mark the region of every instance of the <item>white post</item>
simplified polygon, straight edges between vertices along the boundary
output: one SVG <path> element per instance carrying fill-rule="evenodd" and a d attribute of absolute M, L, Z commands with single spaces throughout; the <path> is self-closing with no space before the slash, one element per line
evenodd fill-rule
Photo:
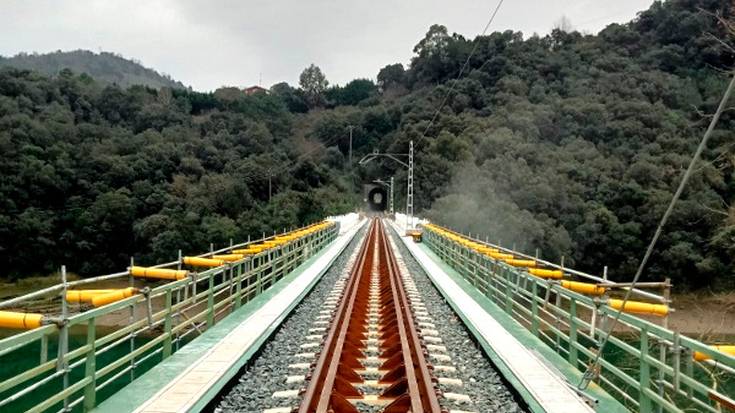
<path fill-rule="evenodd" d="M 414 184 L 413 180 L 414 166 L 414 151 L 413 142 L 411 139 L 409 146 L 409 165 L 408 169 L 407 190 L 407 203 L 406 207 L 407 221 L 407 226 L 413 227 L 413 208 Z"/>
<path fill-rule="evenodd" d="M 394 177 L 391 176 L 390 181 L 390 206 L 389 204 L 390 214 L 393 215 L 394 213 Z"/>

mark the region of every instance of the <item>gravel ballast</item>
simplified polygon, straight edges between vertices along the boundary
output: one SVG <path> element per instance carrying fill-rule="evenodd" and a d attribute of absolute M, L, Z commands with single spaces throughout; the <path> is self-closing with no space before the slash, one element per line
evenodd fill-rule
<path fill-rule="evenodd" d="M 462 321 L 448 304 L 393 230 L 388 229 L 394 245 L 396 245 L 422 299 L 430 316 L 436 320 L 436 327 L 457 372 L 445 376 L 463 380 L 463 393 L 471 397 L 472 404 L 462 408 L 483 413 L 505 412 L 512 413 L 529 411 L 515 393 L 509 390 L 501 375 L 474 340 Z M 442 386 L 444 391 L 456 391 Z"/>
<path fill-rule="evenodd" d="M 333 289 L 336 281 L 348 271 L 347 265 L 365 235 L 366 225 L 358 232 L 350 243 L 323 276 L 321 280 L 288 317 L 274 336 L 266 344 L 255 360 L 246 366 L 237 384 L 232 387 L 228 394 L 223 396 L 214 411 L 219 412 L 261 412 L 266 409 L 278 407 L 293 406 L 298 404 L 299 398 L 273 398 L 274 392 L 300 388 L 304 383 L 286 383 L 286 377 L 295 372 L 287 366 L 297 362 L 309 362 L 313 360 L 297 360 L 294 356 L 305 351 L 299 347 L 306 342 L 313 321 L 322 308 L 325 298 Z"/>
<path fill-rule="evenodd" d="M 230 385 L 228 393 L 213 404 L 215 412 L 222 413 L 247 412 L 260 413 L 267 409 L 277 408 L 296 407 L 300 401 L 300 397 L 273 398 L 273 393 L 290 390 L 295 391 L 305 386 L 305 382 L 287 382 L 287 376 L 298 374 L 303 375 L 306 371 L 296 372 L 289 365 L 296 363 L 311 363 L 314 359 L 299 359 L 296 355 L 305 351 L 301 345 L 309 341 L 310 329 L 338 280 L 346 274 L 360 244 L 365 236 L 367 224 L 357 234 L 348 246 L 314 288 L 294 310 L 257 356 L 243 370 L 237 382 Z M 411 275 L 428 313 L 435 320 L 436 328 L 457 371 L 441 375 L 462 380 L 461 392 L 471 397 L 471 403 L 455 404 L 445 401 L 441 402 L 444 407 L 482 413 L 501 412 L 515 413 L 527 411 L 512 391 L 507 388 L 505 382 L 479 346 L 475 342 L 461 321 L 434 286 L 394 232 L 388 227 L 393 243 L 397 246 L 407 269 Z M 361 405 L 359 409 L 376 413 L 380 411 L 382 407 Z M 442 391 L 458 391 L 442 386 Z M 320 351 L 318 347 L 307 351 Z"/>

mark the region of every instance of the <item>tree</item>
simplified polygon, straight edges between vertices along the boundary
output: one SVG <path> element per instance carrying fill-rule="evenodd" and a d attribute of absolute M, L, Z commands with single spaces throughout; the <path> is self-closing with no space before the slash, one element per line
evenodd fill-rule
<path fill-rule="evenodd" d="M 425 58 L 437 55 L 440 56 L 444 55 L 449 44 L 450 38 L 446 26 L 435 24 L 429 27 L 429 29 L 424 38 L 414 47 L 413 51 L 419 58 Z"/>
<path fill-rule="evenodd" d="M 308 107 L 302 92 L 292 87 L 287 82 L 281 82 L 272 86 L 270 90 L 272 94 L 282 100 L 288 108 L 291 113 L 305 113 L 308 111 Z"/>
<path fill-rule="evenodd" d="M 51 79 L 26 70 L 0 69 L 0 266 L 10 278 L 48 271 L 66 262 L 85 275 L 121 270 L 132 255 L 144 265 L 175 259 L 178 248 L 189 254 L 205 251 L 211 241 L 221 243 L 345 211 L 361 201 L 357 183 L 394 175 L 397 187 L 406 185 L 406 169 L 388 161 L 344 172 L 344 158 L 349 149 L 348 125 L 353 125 L 353 156 L 357 159 L 371 151 L 406 153 L 409 138 L 415 141 L 416 212 L 444 224 L 487 236 L 508 246 L 558 262 L 561 256 L 576 269 L 598 274 L 606 264 L 613 280 L 630 280 L 697 142 L 691 138 L 702 133 L 728 79 L 712 67 L 726 70 L 735 63 L 727 45 L 728 25 L 718 24 L 718 16 L 732 16 L 732 3 L 718 0 L 672 0 L 655 3 L 631 22 L 611 25 L 595 36 L 557 30 L 548 35 L 527 37 L 509 30 L 467 40 L 436 24 L 418 44 L 410 67 L 389 64 L 378 73 L 379 96 L 370 80 L 360 79 L 331 89 L 316 65 L 306 69 L 300 89 L 278 83 L 269 94 L 246 96 L 237 89 L 205 94 L 176 89 L 164 100 L 155 88 L 108 86 L 69 72 Z M 735 206 L 735 161 L 735 148 L 731 144 L 735 118 L 726 111 L 715 129 L 702 162 L 674 211 L 643 277 L 658 280 L 670 276 L 677 288 L 732 288 L 735 284 Z M 472 49 L 476 49 L 459 81 L 457 76 Z M 316 104 L 328 109 L 308 112 Z"/>
<path fill-rule="evenodd" d="M 355 105 L 375 95 L 377 89 L 375 84 L 370 79 L 355 79 L 346 84 L 344 87 L 334 89 L 333 97 L 336 105 Z"/>
<path fill-rule="evenodd" d="M 403 84 L 405 79 L 405 71 L 403 65 L 400 63 L 395 63 L 397 64 L 388 65 L 382 68 L 377 75 L 378 85 L 383 92 L 388 88 L 397 86 Z"/>
<path fill-rule="evenodd" d="M 456 77 L 463 60 L 469 53 L 472 47 L 471 43 L 456 33 L 450 36 L 445 26 L 433 24 L 424 37 L 413 49 L 416 56 L 411 59 L 411 79 L 412 83 L 418 82 L 420 85 L 444 81 L 451 77 Z"/>
<path fill-rule="evenodd" d="M 555 29 L 565 33 L 570 33 L 574 31 L 575 30 L 572 24 L 570 19 L 565 15 L 562 15 L 559 19 L 554 22 L 554 23 L 553 29 Z"/>
<path fill-rule="evenodd" d="M 300 86 L 305 95 L 307 103 L 308 103 L 310 108 L 321 106 L 324 104 L 324 93 L 329 83 L 319 67 L 313 64 L 312 64 L 300 74 Z"/>

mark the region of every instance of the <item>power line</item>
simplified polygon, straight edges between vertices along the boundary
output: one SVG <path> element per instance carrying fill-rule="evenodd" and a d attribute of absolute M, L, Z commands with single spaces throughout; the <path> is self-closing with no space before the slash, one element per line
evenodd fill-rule
<path fill-rule="evenodd" d="M 454 83 L 450 86 L 450 90 L 446 93 L 440 105 L 434 114 L 429 124 L 425 129 L 421 137 L 416 141 L 419 142 L 423 139 L 448 99 L 449 95 L 453 92 L 456 85 L 456 80 L 460 79 L 469 65 L 471 59 L 478 47 L 480 42 L 479 41 L 474 44 L 473 48 L 461 68 L 456 78 Z M 269 176 L 273 176 L 289 170 L 305 157 L 322 148 L 318 146 L 310 150 L 301 154 L 296 158 L 277 169 L 273 170 Z M 480 36 L 484 36 L 495 18 L 504 1 L 505 0 L 499 0 L 491 15 Z M 327 147 L 342 137 L 336 136 L 323 143 Z"/>
<path fill-rule="evenodd" d="M 638 282 L 645 267 L 661 234 L 663 228 L 667 222 L 691 175 L 697 162 L 699 159 L 730 97 L 732 91 L 735 86 L 735 71 L 732 71 L 733 76 L 705 133 L 691 160 L 687 169 L 659 224 L 638 268 L 632 282 L 626 292 L 620 308 L 603 336 L 597 352 L 593 361 L 586 370 L 578 386 L 579 389 L 584 390 L 594 378 L 602 355 L 609 338 L 625 307 L 637 282 Z"/>
<path fill-rule="evenodd" d="M 453 92 L 456 85 L 456 80 L 460 79 L 469 65 L 471 59 L 478 47 L 480 42 L 479 41 L 474 44 L 473 48 L 461 68 L 456 78 L 454 83 L 450 86 L 450 90 L 446 93 L 440 105 L 434 114 L 429 124 L 425 129 L 421 137 L 416 141 L 419 142 L 423 139 L 448 99 L 449 95 Z M 269 176 L 273 176 L 289 170 L 297 164 L 300 160 L 321 148 L 318 146 L 310 150 L 301 154 L 296 158 L 280 168 L 273 170 Z M 480 36 L 484 36 L 495 18 L 504 1 L 505 0 L 499 0 L 491 15 Z M 336 136 L 323 143 L 327 147 L 341 137 Z"/>
<path fill-rule="evenodd" d="M 450 88 L 444 96 L 439 106 L 421 135 L 416 141 L 416 144 L 420 143 L 424 138 L 438 116 L 441 110 L 446 103 L 450 95 L 454 90 L 458 81 L 462 76 L 469 65 L 471 59 L 480 44 L 480 41 L 476 41 L 471 51 L 466 60 L 460 69 L 459 73 L 450 86 Z M 495 18 L 504 1 L 505 0 L 499 0 L 490 17 L 482 32 L 478 37 L 484 36 Z"/>

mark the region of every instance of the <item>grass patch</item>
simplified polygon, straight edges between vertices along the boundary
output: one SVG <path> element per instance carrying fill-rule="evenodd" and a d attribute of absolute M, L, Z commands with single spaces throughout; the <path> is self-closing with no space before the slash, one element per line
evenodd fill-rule
<path fill-rule="evenodd" d="M 58 284 L 61 282 L 60 273 L 56 272 L 45 276 L 34 276 L 20 279 L 16 281 L 0 280 L 0 300 L 12 298 Z M 67 273 L 67 281 L 74 281 L 80 279 L 78 275 L 71 273 Z"/>

